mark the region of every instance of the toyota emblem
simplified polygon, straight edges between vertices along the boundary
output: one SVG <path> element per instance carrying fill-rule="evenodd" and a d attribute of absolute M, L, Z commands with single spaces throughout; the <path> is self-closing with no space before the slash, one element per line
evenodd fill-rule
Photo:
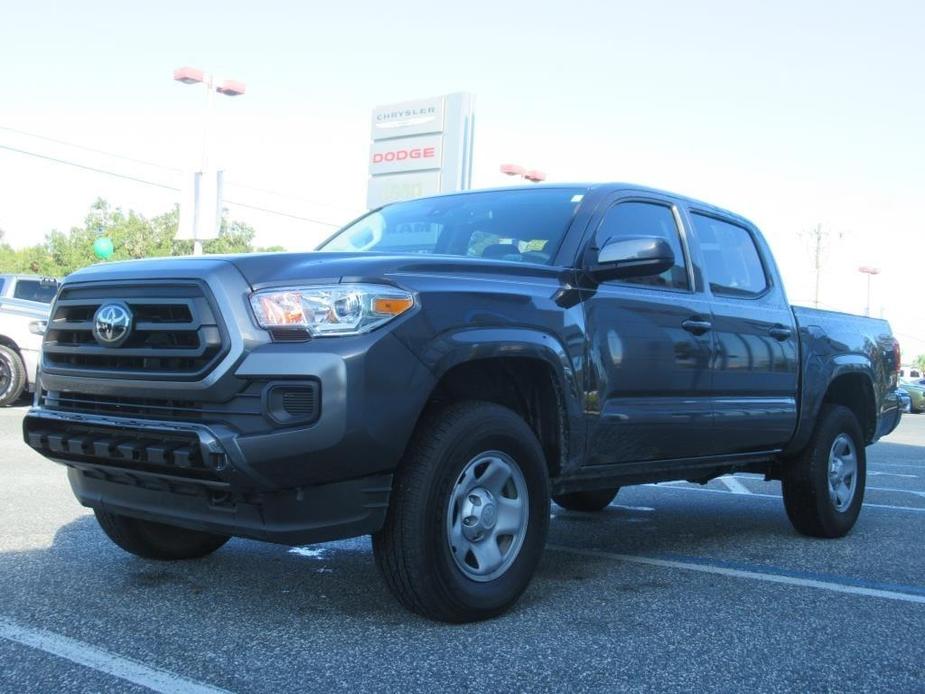
<path fill-rule="evenodd" d="M 98 343 L 107 347 L 116 347 L 122 344 L 128 337 L 131 332 L 133 317 L 131 311 L 123 304 L 109 303 L 101 306 L 95 313 L 93 323 L 93 335 Z"/>

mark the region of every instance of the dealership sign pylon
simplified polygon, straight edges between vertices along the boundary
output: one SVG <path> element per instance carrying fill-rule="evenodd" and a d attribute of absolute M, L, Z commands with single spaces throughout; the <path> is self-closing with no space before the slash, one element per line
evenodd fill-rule
<path fill-rule="evenodd" d="M 474 124 L 473 95 L 466 93 L 455 93 L 443 96 L 377 107 L 372 111 L 367 206 L 372 209 L 391 202 L 440 193 L 466 190 L 471 186 L 472 150 Z"/>

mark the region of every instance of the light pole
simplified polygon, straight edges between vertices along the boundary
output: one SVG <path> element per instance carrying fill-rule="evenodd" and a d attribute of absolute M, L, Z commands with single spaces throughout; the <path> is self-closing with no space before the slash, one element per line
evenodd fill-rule
<path fill-rule="evenodd" d="M 206 103 L 203 124 L 203 133 L 200 166 L 200 181 L 204 184 L 201 188 L 213 191 L 211 185 L 205 185 L 206 177 L 211 174 L 211 163 L 212 130 L 214 114 L 214 97 L 216 93 L 231 96 L 243 95 L 246 90 L 245 83 L 233 80 L 218 80 L 211 74 L 194 67 L 182 67 L 174 70 L 173 79 L 184 84 L 203 84 L 206 92 Z M 200 197 L 203 191 L 199 188 L 194 195 L 195 205 L 193 228 L 193 255 L 202 255 L 202 240 L 206 235 L 202 221 Z M 215 200 L 206 200 L 207 204 L 215 204 L 219 218 L 213 221 L 220 226 L 219 193 L 217 179 L 214 191 Z"/>
<path fill-rule="evenodd" d="M 535 183 L 540 182 L 546 179 L 546 173 L 542 171 L 535 169 L 528 170 L 521 166 L 514 164 L 502 164 L 500 168 L 501 173 L 510 176 L 517 176 L 525 180 L 530 181 Z"/>
<path fill-rule="evenodd" d="M 867 290 L 865 314 L 866 316 L 870 316 L 870 303 L 871 281 L 871 277 L 880 273 L 878 268 L 871 266 L 862 266 L 857 269 L 860 272 L 867 275 Z"/>

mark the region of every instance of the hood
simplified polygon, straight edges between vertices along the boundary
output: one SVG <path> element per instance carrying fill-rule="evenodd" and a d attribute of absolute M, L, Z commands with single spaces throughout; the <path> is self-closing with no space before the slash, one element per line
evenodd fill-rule
<path fill-rule="evenodd" d="M 441 274 L 448 273 L 482 275 L 503 275 L 507 277 L 548 276 L 557 274 L 553 267 L 515 262 L 456 256 L 426 255 L 417 254 L 401 255 L 361 252 L 336 253 L 328 252 L 311 252 L 307 253 L 255 254 L 229 257 L 229 261 L 234 264 L 252 287 L 304 282 L 312 283 L 350 281 L 374 281 L 395 274 Z"/>
<path fill-rule="evenodd" d="M 115 262 L 103 262 L 85 267 L 72 273 L 65 278 L 64 283 L 107 281 L 128 281 L 142 279 L 200 279 L 222 267 L 228 267 L 231 256 L 179 256 Z"/>
<path fill-rule="evenodd" d="M 65 279 L 65 283 L 104 281 L 129 281 L 143 279 L 202 279 L 224 268 L 234 267 L 253 289 L 275 285 L 306 283 L 337 283 L 343 281 L 377 281 L 394 274 L 464 274 L 473 276 L 536 277 L 555 277 L 558 271 L 554 267 L 506 261 L 464 257 L 414 254 L 400 255 L 365 252 L 336 253 L 326 252 L 272 253 L 231 255 L 170 257 L 110 263 L 99 263 L 74 272 Z"/>

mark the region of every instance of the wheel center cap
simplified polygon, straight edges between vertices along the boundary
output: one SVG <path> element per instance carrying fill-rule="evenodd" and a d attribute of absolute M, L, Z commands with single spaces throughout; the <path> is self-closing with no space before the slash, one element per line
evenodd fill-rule
<path fill-rule="evenodd" d="M 489 536 L 497 521 L 497 509 L 492 494 L 484 488 L 477 488 L 469 491 L 461 508 L 461 520 L 463 533 L 470 542 L 478 542 Z"/>
<path fill-rule="evenodd" d="M 481 523 L 484 528 L 490 530 L 495 526 L 497 519 L 497 510 L 494 504 L 490 503 L 483 507 L 481 515 Z"/>

